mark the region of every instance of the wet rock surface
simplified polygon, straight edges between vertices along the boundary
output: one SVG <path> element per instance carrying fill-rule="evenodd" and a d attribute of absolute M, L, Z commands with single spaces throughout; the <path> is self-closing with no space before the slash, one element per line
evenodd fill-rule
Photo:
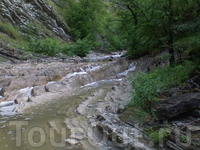
<path fill-rule="evenodd" d="M 190 113 L 194 110 L 199 107 L 200 103 L 200 93 L 186 93 L 188 94 L 184 94 L 172 97 L 169 98 L 164 100 L 160 100 L 160 101 L 153 104 L 152 109 L 155 110 L 156 115 L 159 120 L 166 120 L 173 117 L 176 117 L 182 114 L 187 113 L 189 114 Z M 198 114 L 197 110 L 195 114 L 195 111 L 194 114 L 198 115 Z"/>
<path fill-rule="evenodd" d="M 47 124 L 60 134 L 58 126 L 64 122 L 65 126 L 69 129 L 70 135 L 63 140 L 68 145 L 62 148 L 64 150 L 70 148 L 69 145 L 73 148 L 78 149 L 89 149 L 93 150 L 95 148 L 103 150 L 138 149 L 157 149 L 156 144 L 146 136 L 144 130 L 148 128 L 155 129 L 163 129 L 169 131 L 169 135 L 165 142 L 158 149 L 187 149 L 187 145 L 182 145 L 176 141 L 175 135 L 180 133 L 180 142 L 186 143 L 185 137 L 187 137 L 188 131 L 191 131 L 191 137 L 192 141 L 188 148 L 194 149 L 198 149 L 199 137 L 199 119 L 198 121 L 199 108 L 196 106 L 194 111 L 189 114 L 194 115 L 188 117 L 182 116 L 173 120 L 173 115 L 169 112 L 178 108 L 175 114 L 179 115 L 185 112 L 185 106 L 189 106 L 190 102 L 194 106 L 192 102 L 199 98 L 199 93 L 188 94 L 171 98 L 171 102 L 160 103 L 160 107 L 156 108 L 162 108 L 166 114 L 163 122 L 149 122 L 144 125 L 140 125 L 137 121 L 133 120 L 124 110 L 126 104 L 130 99 L 130 95 L 132 88 L 130 81 L 126 78 L 130 71 L 132 72 L 140 70 L 145 71 L 148 67 L 143 68 L 138 68 L 138 62 L 141 63 L 144 58 L 130 64 L 125 58 L 115 58 L 111 61 L 106 60 L 112 56 L 102 57 L 99 55 L 99 59 L 101 57 L 101 61 L 93 62 L 89 59 L 81 60 L 77 63 L 68 61 L 62 62 L 49 61 L 38 63 L 32 61 L 15 64 L 6 63 L 1 65 L 1 77 L 0 82 L 1 88 L 0 93 L 1 97 L 0 101 L 9 101 L 5 105 L 13 105 L 12 110 L 8 113 L 22 113 L 32 106 L 39 106 L 43 104 L 48 103 L 53 100 L 58 100 L 73 95 L 67 104 L 59 106 L 59 114 L 64 114 L 65 118 L 63 122 L 59 124 L 56 121 L 57 117 L 54 116 Z M 146 60 L 145 64 L 151 65 L 154 62 L 151 60 Z M 3 113 L 3 107 L 0 106 L 0 112 Z M 124 114 L 124 119 L 121 118 L 122 114 Z M 172 101 L 177 102 L 172 104 Z"/>
<path fill-rule="evenodd" d="M 16 99 L 20 102 L 25 101 L 29 98 L 33 99 L 33 103 L 36 99 L 44 99 L 44 94 L 47 100 L 49 96 L 49 99 L 52 95 L 56 95 L 58 92 L 60 96 L 65 93 L 73 91 L 81 86 L 100 80 L 104 79 L 108 77 L 108 78 L 112 75 L 122 72 L 128 68 L 128 63 L 125 58 L 122 58 L 108 63 L 105 66 L 104 63 L 78 63 L 80 64 L 72 63 L 55 62 L 45 63 L 36 63 L 38 64 L 26 63 L 18 64 L 14 65 L 10 64 L 4 65 L 2 63 L 2 68 L 4 75 L 2 75 L 0 80 L 1 94 L 2 98 L 1 101 L 7 101 Z M 27 94 L 19 94 L 23 92 Z M 30 88 L 30 90 L 27 89 Z"/>

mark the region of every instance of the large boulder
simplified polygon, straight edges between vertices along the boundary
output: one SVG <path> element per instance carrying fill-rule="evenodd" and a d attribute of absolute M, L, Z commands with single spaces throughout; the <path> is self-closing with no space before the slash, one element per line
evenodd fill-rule
<path fill-rule="evenodd" d="M 155 112 L 157 116 L 158 120 L 166 120 L 170 118 L 178 116 L 184 113 L 190 112 L 197 108 L 200 104 L 200 93 L 186 93 L 188 94 L 184 94 L 177 96 L 171 97 L 167 99 L 163 100 L 157 102 L 152 105 L 152 110 L 155 110 Z"/>

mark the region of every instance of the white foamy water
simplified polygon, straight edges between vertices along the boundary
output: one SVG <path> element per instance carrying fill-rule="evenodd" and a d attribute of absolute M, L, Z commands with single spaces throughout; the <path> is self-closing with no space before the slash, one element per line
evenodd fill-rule
<path fill-rule="evenodd" d="M 98 84 L 98 82 L 93 82 L 88 84 L 87 84 L 83 86 L 81 86 L 81 88 L 91 86 L 97 86 Z"/>
<path fill-rule="evenodd" d="M 89 60 L 93 61 L 97 61 L 107 59 L 111 57 L 112 56 L 101 56 L 97 57 L 89 58 Z"/>
<path fill-rule="evenodd" d="M 101 54 L 99 55 L 101 56 L 95 56 L 93 55 L 89 56 L 89 60 L 94 61 L 105 60 L 111 58 L 120 58 L 123 54 L 122 52 L 121 54 L 107 55 L 106 56 Z"/>
<path fill-rule="evenodd" d="M 5 101 L 0 103 L 0 107 L 6 106 L 14 104 L 14 102 L 12 101 Z"/>
<path fill-rule="evenodd" d="M 80 67 L 81 72 L 85 72 L 84 69 Z"/>
<path fill-rule="evenodd" d="M 96 70 L 100 68 L 100 66 L 91 66 L 87 68 L 86 71 L 92 71 Z"/>
<path fill-rule="evenodd" d="M 55 81 L 51 81 L 47 83 L 47 85 L 57 83 Z"/>
<path fill-rule="evenodd" d="M 92 86 L 94 87 L 99 85 L 99 83 L 104 83 L 115 82 L 119 82 L 123 80 L 121 79 L 110 79 L 106 80 L 102 80 L 90 83 L 83 86 L 81 86 L 81 88 L 85 87 Z"/>
<path fill-rule="evenodd" d="M 118 54 L 116 55 L 112 55 L 113 58 L 119 58 L 124 54 Z"/>
<path fill-rule="evenodd" d="M 67 79 L 68 78 L 78 75 L 89 74 L 86 72 L 73 72 L 75 73 L 71 73 L 67 75 Z"/>
<path fill-rule="evenodd" d="M 32 87 L 27 87 L 19 90 L 22 92 L 28 92 L 32 90 L 34 88 Z"/>
<path fill-rule="evenodd" d="M 127 76 L 129 72 L 134 71 L 135 71 L 136 67 L 137 64 L 134 62 L 132 64 L 131 62 L 128 68 L 128 70 L 126 70 L 123 72 L 119 73 L 119 75 L 126 76 Z"/>
<path fill-rule="evenodd" d="M 17 114 L 17 113 L 13 111 L 16 106 L 18 106 L 13 102 L 15 101 L 4 101 L 6 102 L 1 102 L 0 105 L 0 115 L 4 116 L 7 115 L 8 116 Z"/>
<path fill-rule="evenodd" d="M 33 88 L 34 87 L 29 87 L 21 89 L 20 88 L 19 92 L 22 93 L 23 97 L 27 97 L 31 96 L 31 92 Z"/>

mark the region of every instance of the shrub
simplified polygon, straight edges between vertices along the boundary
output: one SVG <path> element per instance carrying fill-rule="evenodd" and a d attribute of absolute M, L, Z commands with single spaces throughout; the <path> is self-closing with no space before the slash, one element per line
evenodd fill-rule
<path fill-rule="evenodd" d="M 138 73 L 137 78 L 134 80 L 133 81 L 134 92 L 132 94 L 132 100 L 133 104 L 137 107 L 144 109 L 144 110 L 149 109 L 150 105 L 156 100 L 158 87 L 157 80 L 157 75 L 154 73 L 150 74 L 146 73 L 139 72 L 141 73 Z"/>
<path fill-rule="evenodd" d="M 50 56 L 55 56 L 57 51 L 58 51 L 60 47 L 59 46 L 59 42 L 56 40 L 54 40 L 50 38 L 45 38 L 47 39 L 33 40 L 31 41 L 29 45 L 29 50 L 35 53 L 44 54 Z"/>
<path fill-rule="evenodd" d="M 55 56 L 58 52 L 66 54 L 69 56 L 77 55 L 82 57 L 86 56 L 87 53 L 89 53 L 93 45 L 90 41 L 86 38 L 82 40 L 78 39 L 76 43 L 70 44 L 66 43 L 62 43 L 59 41 L 54 39 L 48 38 L 44 39 L 34 40 L 33 39 L 31 40 L 29 45 L 28 50 L 35 53 L 44 54 L 48 56 Z"/>
<path fill-rule="evenodd" d="M 134 90 L 133 89 L 132 95 L 132 99 L 130 103 L 135 106 L 144 110 L 147 112 L 151 112 L 151 104 L 155 102 L 156 101 L 158 96 L 158 92 L 162 91 L 167 92 L 171 88 L 175 86 L 181 86 L 182 82 L 187 79 L 194 68 L 194 64 L 192 62 L 186 61 L 185 62 L 174 67 L 166 66 L 163 68 L 158 68 L 151 72 L 147 73 L 141 73 L 143 72 L 138 73 L 136 77 L 133 78 L 132 82 Z"/>
<path fill-rule="evenodd" d="M 66 51 L 70 52 L 68 51 L 72 52 L 71 53 L 81 57 L 85 57 L 87 53 L 89 53 L 91 50 L 93 46 L 92 42 L 91 42 L 86 38 L 82 39 L 84 40 L 78 39 L 76 42 L 76 43 L 69 45 L 68 46 L 66 49 Z"/>

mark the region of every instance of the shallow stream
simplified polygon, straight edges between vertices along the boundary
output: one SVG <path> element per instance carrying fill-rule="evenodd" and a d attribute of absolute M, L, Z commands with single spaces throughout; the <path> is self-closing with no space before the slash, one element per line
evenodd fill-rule
<path fill-rule="evenodd" d="M 12 111 L 16 104 L 12 102 L 0 103 L 0 150 L 32 150 L 36 149 L 47 150 L 65 150 L 72 149 L 76 150 L 80 149 L 90 150 L 99 149 L 103 149 L 104 146 L 99 139 L 94 136 L 91 129 L 89 121 L 94 118 L 98 115 L 99 111 L 96 106 L 101 103 L 103 104 L 108 102 L 103 99 L 109 91 L 111 91 L 113 86 L 119 84 L 127 75 L 130 71 L 134 71 L 135 67 L 132 63 L 130 67 L 122 72 L 115 75 L 115 77 L 108 78 L 90 83 L 86 85 L 82 86 L 77 89 L 71 94 L 61 99 L 53 99 L 53 100 L 31 108 L 27 110 L 24 114 L 18 114 Z M 79 108 L 81 103 L 81 110 Z"/>

